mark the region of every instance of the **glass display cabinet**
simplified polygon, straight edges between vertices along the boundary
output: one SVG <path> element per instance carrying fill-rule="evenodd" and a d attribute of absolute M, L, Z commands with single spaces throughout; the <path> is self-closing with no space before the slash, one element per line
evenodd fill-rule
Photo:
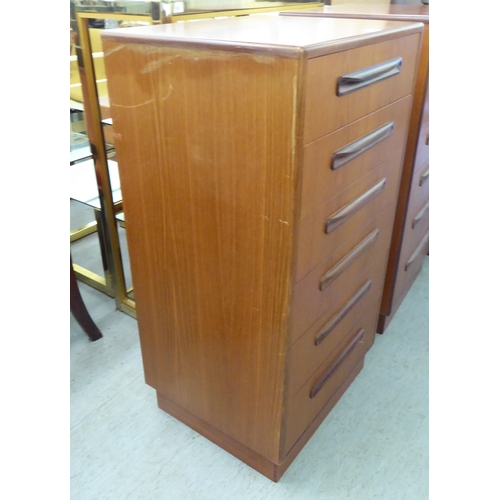
<path fill-rule="evenodd" d="M 319 7 L 325 3 L 308 0 L 295 1 L 251 0 L 188 0 L 148 1 L 128 0 L 118 1 L 96 0 L 70 0 L 70 190 L 70 209 L 71 215 L 70 242 L 75 274 L 78 279 L 114 298 L 118 309 L 135 317 L 135 304 L 126 243 L 126 222 L 124 218 L 118 165 L 113 137 L 113 122 L 110 111 L 106 76 L 100 35 L 103 30 L 111 28 L 124 28 L 132 26 L 192 21 L 197 19 L 270 13 L 291 9 Z"/>

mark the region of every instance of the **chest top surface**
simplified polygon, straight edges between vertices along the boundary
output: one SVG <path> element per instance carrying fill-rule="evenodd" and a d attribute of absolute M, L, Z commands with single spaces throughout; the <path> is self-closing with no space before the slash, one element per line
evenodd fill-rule
<path fill-rule="evenodd" d="M 343 19 L 282 16 L 256 16 L 241 18 L 232 18 L 117 29 L 104 31 L 102 35 L 103 40 L 125 43 L 131 43 L 210 50 L 276 55 L 283 57 L 297 58 L 305 53 L 306 57 L 315 57 L 373 43 L 421 32 L 424 26 L 419 23 L 404 23 L 385 20 Z"/>

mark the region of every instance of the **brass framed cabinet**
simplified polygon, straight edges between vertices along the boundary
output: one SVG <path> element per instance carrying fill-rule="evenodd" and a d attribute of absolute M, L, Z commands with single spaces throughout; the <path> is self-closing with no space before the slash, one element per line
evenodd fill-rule
<path fill-rule="evenodd" d="M 429 76 L 429 9 L 428 5 L 382 4 L 353 4 L 327 6 L 299 11 L 283 12 L 279 15 L 302 16 L 318 18 L 359 19 L 416 22 L 424 23 L 424 32 L 421 52 L 418 65 L 417 76 L 401 181 L 392 240 L 377 331 L 383 334 L 420 271 L 423 260 L 429 249 L 429 92 L 428 88 Z"/>
<path fill-rule="evenodd" d="M 257 16 L 112 30 L 102 35 L 120 174 L 146 382 L 156 390 L 160 407 L 274 481 L 278 480 L 362 368 L 365 354 L 374 340 L 390 242 L 423 24 Z"/>

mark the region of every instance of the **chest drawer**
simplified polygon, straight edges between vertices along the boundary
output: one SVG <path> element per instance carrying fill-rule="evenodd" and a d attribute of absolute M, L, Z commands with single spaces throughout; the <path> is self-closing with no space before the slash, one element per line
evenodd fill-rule
<path fill-rule="evenodd" d="M 376 323 L 379 311 L 380 293 L 383 283 L 383 274 L 374 272 L 370 287 L 366 293 L 359 294 L 359 299 L 352 302 L 351 308 L 346 308 L 344 303 L 338 310 L 324 314 L 293 344 L 290 350 L 290 357 L 288 373 L 289 397 L 293 397 L 302 386 L 324 361 L 335 353 L 340 354 L 343 345 L 354 328 L 362 321 L 368 324 Z M 333 320 L 338 322 L 332 332 L 319 344 L 315 343 L 318 335 L 327 324 Z M 367 349 L 372 345 L 374 339 L 372 335 L 372 339 L 367 339 Z M 363 291 L 366 282 L 358 289 Z M 348 309 L 344 315 L 344 309 Z"/>
<path fill-rule="evenodd" d="M 410 216 L 407 224 L 411 230 L 415 230 L 420 227 L 424 227 L 427 228 L 429 224 L 429 201 L 428 199 L 416 205 L 416 209 L 409 214 Z"/>
<path fill-rule="evenodd" d="M 401 251 L 400 264 L 408 261 L 411 255 L 429 230 L 429 203 L 427 200 L 415 214 L 408 214 L 403 241 L 401 247 Z"/>
<path fill-rule="evenodd" d="M 105 30 L 103 41 L 117 150 L 121 148 L 120 169 L 128 227 L 127 232 L 146 382 L 157 391 L 159 406 L 276 482 L 361 368 L 376 327 L 373 311 L 380 299 L 394 217 L 404 146 L 404 118 L 412 91 L 423 25 L 413 23 L 302 19 L 291 20 L 278 16 L 249 16 L 238 18 Z M 314 191 L 328 182 L 311 171 L 310 206 L 302 211 L 305 148 L 340 130 L 327 154 L 334 162 L 333 185 L 320 194 Z M 289 365 L 294 362 L 297 375 L 290 395 Z M 304 334 L 318 346 L 314 353 L 303 342 Z"/>
<path fill-rule="evenodd" d="M 415 171 L 413 182 L 414 184 L 419 186 L 420 188 L 423 187 L 428 191 L 429 181 L 429 163 L 424 163 L 419 169 Z"/>
<path fill-rule="evenodd" d="M 407 290 L 409 285 L 413 282 L 416 276 L 419 272 L 423 261 L 428 252 L 429 244 L 429 231 L 428 228 L 426 230 L 422 231 L 419 238 L 413 238 L 404 242 L 403 249 L 401 253 L 401 258 L 398 271 L 398 278 L 395 286 L 394 295 L 396 301 L 400 300 L 402 294 Z"/>
<path fill-rule="evenodd" d="M 288 402 L 288 415 L 285 444 L 286 450 L 290 449 L 300 436 L 330 399 L 334 397 L 338 398 L 337 392 L 343 392 L 346 383 L 350 383 L 351 374 L 355 374 L 361 369 L 366 349 L 366 337 L 373 337 L 375 330 L 375 324 L 367 321 L 355 329 L 340 355 L 334 354 L 333 359 L 329 358 L 322 364 L 314 374 Z"/>
<path fill-rule="evenodd" d="M 382 210 L 396 199 L 399 183 L 399 169 L 402 151 L 397 156 L 390 159 L 350 186 L 341 193 L 298 223 L 298 242 L 296 272 L 295 282 L 300 281 L 307 273 L 331 254 L 342 245 L 355 233 L 370 221 Z"/>
<path fill-rule="evenodd" d="M 420 35 L 412 35 L 403 39 L 391 40 L 351 50 L 312 59 L 307 62 L 305 121 L 304 140 L 307 144 L 358 119 L 410 94 L 414 84 L 414 69 L 420 45 L 419 41 Z"/>
<path fill-rule="evenodd" d="M 331 199 L 337 193 L 354 183 L 397 152 L 403 149 L 406 137 L 409 113 L 411 108 L 411 96 L 408 96 L 322 138 L 310 144 L 304 148 L 304 162 L 302 182 L 302 192 L 300 212 L 300 219 L 307 217 L 314 209 Z"/>
<path fill-rule="evenodd" d="M 408 208 L 404 228 L 404 234 L 401 249 L 401 256 L 409 256 L 408 252 L 411 252 L 422 238 L 429 227 L 429 193 L 428 164 L 424 164 L 419 169 L 415 171 L 408 202 Z M 421 185 L 419 181 L 424 181 Z"/>
<path fill-rule="evenodd" d="M 417 168 L 421 167 L 424 163 L 429 163 L 429 102 L 428 91 L 427 91 L 423 109 L 422 116 L 415 157 L 415 161 L 414 165 Z"/>
<path fill-rule="evenodd" d="M 408 207 L 406 219 L 406 226 L 408 226 L 408 220 L 411 227 L 414 227 L 413 220 L 421 210 L 424 205 L 429 201 L 429 165 L 424 163 L 419 170 L 415 171 L 412 181 L 411 189 L 408 201 Z"/>
<path fill-rule="evenodd" d="M 343 305 L 353 298 L 367 280 L 378 283 L 378 274 L 382 275 L 385 271 L 385 262 L 390 242 L 395 204 L 393 203 L 360 230 L 344 245 L 309 273 L 305 278 L 295 285 L 293 292 L 291 318 L 291 343 L 297 339 L 319 318 L 325 314 L 332 316 L 341 309 Z M 381 266 L 374 266 L 379 259 L 383 261 Z M 346 261 L 349 266 L 343 266 Z"/>

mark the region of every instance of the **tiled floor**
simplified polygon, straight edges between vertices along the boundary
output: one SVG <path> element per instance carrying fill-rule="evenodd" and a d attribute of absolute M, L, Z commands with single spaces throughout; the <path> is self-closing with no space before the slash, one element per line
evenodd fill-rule
<path fill-rule="evenodd" d="M 136 320 L 116 310 L 112 299 L 83 284 L 79 286 L 90 313 L 105 337 L 92 344 L 71 317 L 71 493 L 75 500 L 231 499 L 288 500 L 345 500 L 423 500 L 428 498 L 428 298 L 428 257 L 421 273 L 385 334 L 377 336 L 375 344 L 369 352 L 363 370 L 288 470 L 278 484 L 273 483 L 159 409 L 156 402 L 155 391 L 144 383 Z"/>

